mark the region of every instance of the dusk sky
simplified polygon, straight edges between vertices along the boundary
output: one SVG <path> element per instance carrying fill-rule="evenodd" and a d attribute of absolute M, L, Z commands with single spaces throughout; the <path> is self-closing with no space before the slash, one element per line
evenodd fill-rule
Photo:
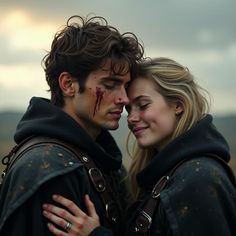
<path fill-rule="evenodd" d="M 48 89 L 41 64 L 41 60 L 50 46 L 54 33 L 64 25 L 69 17 L 75 14 L 85 16 L 91 13 L 105 17 L 109 23 L 117 28 L 122 32 L 127 31 L 134 32 L 143 43 L 145 48 L 145 56 L 156 57 L 169 57 L 188 67 L 199 84 L 208 90 L 212 98 L 212 108 L 211 113 L 220 114 L 236 114 L 236 81 L 235 77 L 236 61 L 236 0 L 230 0 L 111 0 L 11 0 L 0 0 L 0 110 L 13 110 L 24 111 L 28 105 L 29 99 L 33 96 L 41 96 L 49 98 Z"/>

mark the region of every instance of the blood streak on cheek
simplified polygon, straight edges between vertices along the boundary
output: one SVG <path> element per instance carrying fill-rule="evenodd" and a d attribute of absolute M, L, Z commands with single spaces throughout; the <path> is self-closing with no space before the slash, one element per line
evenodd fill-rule
<path fill-rule="evenodd" d="M 105 91 L 100 88 L 101 87 L 96 87 L 96 100 L 94 108 L 93 116 L 95 116 L 95 114 L 98 110 L 99 108 L 104 95 Z"/>

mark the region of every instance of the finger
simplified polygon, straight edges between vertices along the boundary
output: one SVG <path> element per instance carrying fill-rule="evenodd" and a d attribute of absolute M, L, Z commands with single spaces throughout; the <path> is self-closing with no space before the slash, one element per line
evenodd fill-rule
<path fill-rule="evenodd" d="M 70 221 L 73 221 L 74 218 L 72 214 L 66 210 L 62 208 L 55 206 L 51 204 L 43 204 L 43 209 L 46 210 L 46 211 L 51 213 L 51 214 L 59 216 L 61 218 L 63 218 Z"/>
<path fill-rule="evenodd" d="M 47 225 L 48 228 L 54 235 L 59 236 L 67 236 L 68 234 L 57 228 L 53 225 L 54 224 L 49 223 Z"/>
<path fill-rule="evenodd" d="M 58 226 L 59 226 L 64 229 L 65 229 L 66 223 L 67 225 L 67 220 L 63 219 L 64 218 L 59 217 L 56 215 L 44 210 L 43 213 L 43 215 L 53 223 Z M 55 229 L 55 226 L 54 227 Z"/>
<path fill-rule="evenodd" d="M 89 195 L 86 194 L 85 197 L 85 204 L 88 210 L 89 216 L 91 216 L 93 218 L 98 218 L 98 216 L 95 208 L 93 203 L 90 199 Z"/>
<path fill-rule="evenodd" d="M 84 214 L 84 212 L 72 201 L 60 195 L 53 195 L 53 200 L 59 203 L 67 208 L 72 213 L 76 216 L 79 216 Z"/>

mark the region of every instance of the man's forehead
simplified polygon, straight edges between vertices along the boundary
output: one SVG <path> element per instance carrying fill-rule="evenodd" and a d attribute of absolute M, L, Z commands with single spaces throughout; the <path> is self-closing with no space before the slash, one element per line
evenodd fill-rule
<path fill-rule="evenodd" d="M 100 69 L 103 71 L 109 72 L 110 75 L 115 75 L 113 76 L 120 75 L 124 75 L 129 73 L 130 71 L 130 67 L 127 61 L 121 59 L 119 60 L 113 60 L 109 58 L 110 59 L 107 59 L 102 63 Z"/>

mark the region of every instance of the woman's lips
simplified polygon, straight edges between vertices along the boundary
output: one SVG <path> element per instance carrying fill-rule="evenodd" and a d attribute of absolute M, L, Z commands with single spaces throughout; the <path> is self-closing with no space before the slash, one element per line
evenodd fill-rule
<path fill-rule="evenodd" d="M 135 127 L 137 128 L 133 128 L 132 132 L 133 132 L 135 136 L 137 136 L 144 132 L 148 127 Z"/>

